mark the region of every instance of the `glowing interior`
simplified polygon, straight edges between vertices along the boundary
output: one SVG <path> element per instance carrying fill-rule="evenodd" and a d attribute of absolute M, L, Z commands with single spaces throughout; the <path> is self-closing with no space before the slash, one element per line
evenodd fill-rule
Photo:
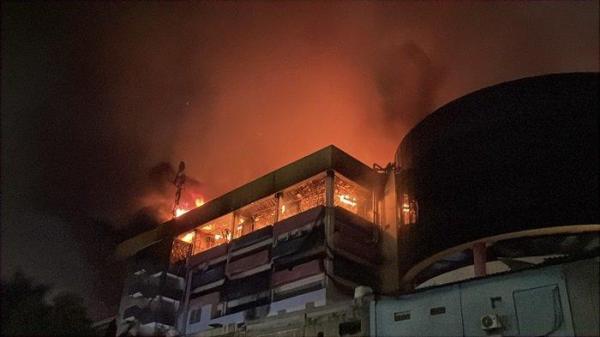
<path fill-rule="evenodd" d="M 285 189 L 279 193 L 254 202 L 223 216 L 201 225 L 190 231 L 180 234 L 176 240 L 182 244 L 192 245 L 191 254 L 194 255 L 242 236 L 318 206 L 325 205 L 326 195 L 326 174 L 322 173 Z M 334 205 L 341 207 L 366 219 L 372 221 L 373 217 L 372 202 L 372 193 L 367 189 L 336 173 L 334 180 Z"/>
<path fill-rule="evenodd" d="M 338 174 L 336 174 L 334 182 L 334 205 L 341 207 L 366 219 L 373 222 L 373 209 L 372 194 L 369 190 Z"/>
<path fill-rule="evenodd" d="M 321 174 L 312 178 L 290 187 L 284 190 L 280 195 L 278 220 L 282 220 L 315 207 L 322 205 L 325 205 L 325 175 Z"/>

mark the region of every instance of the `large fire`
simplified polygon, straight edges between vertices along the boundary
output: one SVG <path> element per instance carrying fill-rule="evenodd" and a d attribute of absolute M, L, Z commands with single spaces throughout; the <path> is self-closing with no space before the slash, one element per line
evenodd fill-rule
<path fill-rule="evenodd" d="M 195 208 L 193 207 L 190 208 L 186 207 L 179 207 L 175 209 L 175 217 L 178 217 L 186 213 L 192 209 Z M 194 204 L 196 208 L 197 207 L 201 207 L 205 202 L 203 197 L 197 197 L 196 199 L 195 197 Z"/>

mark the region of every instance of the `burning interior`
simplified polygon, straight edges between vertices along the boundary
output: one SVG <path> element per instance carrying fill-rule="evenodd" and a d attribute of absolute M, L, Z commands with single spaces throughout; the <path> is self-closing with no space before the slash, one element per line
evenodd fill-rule
<path fill-rule="evenodd" d="M 298 214 L 319 206 L 324 206 L 327 197 L 326 184 L 326 173 L 322 172 L 310 178 L 282 190 L 271 196 L 255 201 L 227 214 L 200 225 L 191 230 L 177 236 L 174 242 L 171 261 L 176 262 L 190 255 L 195 255 L 217 246 L 221 245 Z M 373 200 L 373 192 L 367 188 L 335 172 L 333 182 L 333 204 L 374 223 Z"/>
<path fill-rule="evenodd" d="M 129 296 L 141 291 L 145 298 L 152 298 L 159 293 L 179 304 L 179 309 L 157 313 L 153 308 L 139 308 L 133 297 L 125 297 L 123 304 L 123 320 L 143 317 L 143 325 L 151 330 L 155 323 L 174 327 L 178 316 L 187 333 L 209 330 L 212 324 L 239 324 L 249 317 L 261 317 L 278 311 L 304 307 L 310 303 L 320 306 L 351 298 L 357 285 L 364 285 L 377 290 L 394 282 L 381 279 L 381 266 L 394 260 L 383 247 L 394 243 L 394 235 L 380 235 L 393 227 L 381 227 L 385 177 L 331 145 L 319 151 L 270 173 L 170 220 L 155 229 L 122 244 L 120 249 L 127 250 L 142 247 L 131 261 L 131 286 L 125 286 Z M 177 284 L 155 283 L 144 290 L 138 286 L 156 274 L 156 278 L 177 280 Z"/>

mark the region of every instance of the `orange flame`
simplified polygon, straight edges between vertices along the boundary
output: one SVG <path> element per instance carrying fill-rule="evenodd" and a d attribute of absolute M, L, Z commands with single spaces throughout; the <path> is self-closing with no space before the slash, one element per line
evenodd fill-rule
<path fill-rule="evenodd" d="M 192 243 L 194 239 L 195 235 L 195 232 L 193 231 L 186 233 L 181 236 L 180 237 L 179 239 L 187 243 Z"/>
<path fill-rule="evenodd" d="M 175 217 L 178 217 L 184 214 L 190 210 L 186 210 L 181 208 L 176 208 L 175 211 Z"/>
<path fill-rule="evenodd" d="M 190 208 L 188 209 L 179 207 L 175 209 L 175 217 L 178 217 L 186 213 L 192 209 L 193 208 Z M 205 204 L 203 197 L 196 197 L 194 201 L 195 207 L 200 207 Z"/>

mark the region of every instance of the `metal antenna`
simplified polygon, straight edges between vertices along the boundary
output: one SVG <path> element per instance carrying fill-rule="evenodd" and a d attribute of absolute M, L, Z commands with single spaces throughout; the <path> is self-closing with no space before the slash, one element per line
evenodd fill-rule
<path fill-rule="evenodd" d="M 176 212 L 178 208 L 180 202 L 181 194 L 186 178 L 186 177 L 184 173 L 185 168 L 185 164 L 183 160 L 179 163 L 179 167 L 175 177 L 173 183 L 176 187 L 175 203 L 174 204 L 172 212 L 174 217 L 177 215 Z"/>

